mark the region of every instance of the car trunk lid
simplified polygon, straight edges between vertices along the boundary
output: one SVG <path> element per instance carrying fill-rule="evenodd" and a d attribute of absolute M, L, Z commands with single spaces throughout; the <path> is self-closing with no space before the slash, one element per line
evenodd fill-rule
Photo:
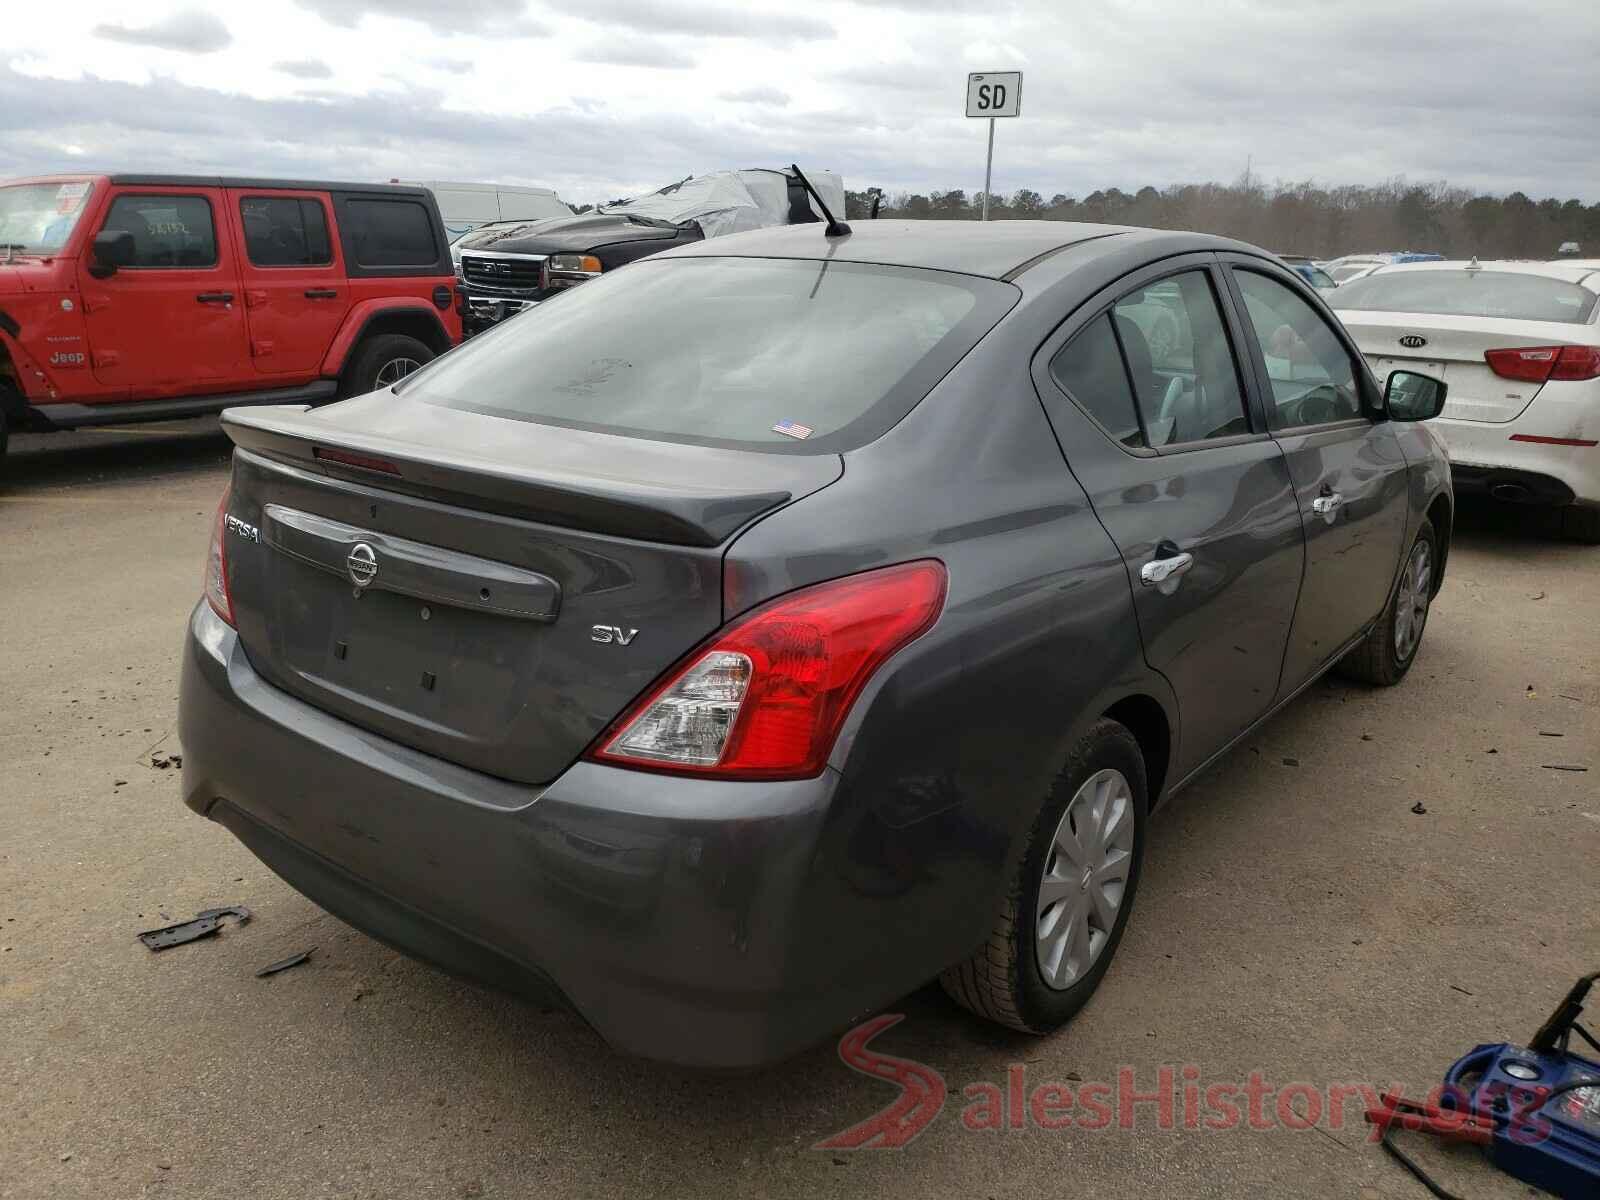
<path fill-rule="evenodd" d="M 1490 368 L 1484 354 L 1489 350 L 1558 345 L 1572 342 L 1575 329 L 1570 323 L 1345 310 L 1339 314 L 1382 383 L 1390 371 L 1405 369 L 1443 378 L 1448 386 L 1444 417 L 1490 423 L 1506 423 L 1518 417 L 1536 397 L 1542 383 L 1501 377 Z"/>
<path fill-rule="evenodd" d="M 223 424 L 237 445 L 227 531 L 228 583 L 240 639 L 253 665 L 271 684 L 359 726 L 433 755 L 504 778 L 538 784 L 554 778 L 660 673 L 722 623 L 722 544 L 750 521 L 839 477 L 838 455 L 782 456 L 627 438 L 449 410 L 379 393 L 325 410 L 261 408 L 229 412 Z"/>

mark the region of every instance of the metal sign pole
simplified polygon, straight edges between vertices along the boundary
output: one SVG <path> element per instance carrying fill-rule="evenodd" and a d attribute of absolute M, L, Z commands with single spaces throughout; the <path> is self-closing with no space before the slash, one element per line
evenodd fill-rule
<path fill-rule="evenodd" d="M 995 128 L 995 118 L 990 117 L 989 122 L 985 180 L 981 220 L 987 222 L 989 219 L 990 195 Z"/>

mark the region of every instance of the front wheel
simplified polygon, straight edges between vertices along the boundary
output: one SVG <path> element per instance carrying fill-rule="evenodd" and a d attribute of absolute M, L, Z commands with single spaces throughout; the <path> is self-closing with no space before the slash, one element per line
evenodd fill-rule
<path fill-rule="evenodd" d="M 360 346 L 348 367 L 341 392 L 343 396 L 361 395 L 394 385 L 430 361 L 436 355 L 427 345 L 416 338 L 400 334 L 382 334 L 368 339 Z"/>
<path fill-rule="evenodd" d="M 1437 559 L 1437 538 L 1430 521 L 1425 518 L 1402 567 L 1400 579 L 1390 602 L 1365 639 L 1341 660 L 1337 668 L 1340 674 L 1374 685 L 1390 686 L 1399 682 L 1409 670 L 1419 649 L 1435 590 Z"/>
<path fill-rule="evenodd" d="M 997 913 L 989 937 L 968 960 L 943 972 L 940 983 L 953 999 L 976 1014 L 1023 1032 L 1044 1033 L 1067 1021 L 1088 1000 L 1109 967 L 1131 911 L 1140 873 L 1148 812 L 1146 772 L 1140 745 L 1124 725 L 1103 718 L 1075 745 L 1031 829 L 1019 865 Z"/>

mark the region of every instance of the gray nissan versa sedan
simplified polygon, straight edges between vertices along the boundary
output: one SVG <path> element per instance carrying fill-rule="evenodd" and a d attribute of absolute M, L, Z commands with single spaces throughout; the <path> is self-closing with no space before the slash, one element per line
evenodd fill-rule
<path fill-rule="evenodd" d="M 1265 251 L 1205 235 L 1051 222 L 873 222 L 830 238 L 814 223 L 690 244 L 607 274 L 439 359 L 393 388 L 322 408 L 249 408 L 224 418 L 237 450 L 187 641 L 180 705 L 186 803 L 226 827 L 290 884 L 356 927 L 444 968 L 569 1003 L 618 1049 L 689 1064 L 743 1066 L 787 1056 L 936 976 L 969 1009 L 1020 1030 L 1048 1031 L 1081 1007 L 1108 967 L 1135 898 L 1151 810 L 1331 666 L 1371 683 L 1396 684 L 1412 664 L 1447 556 L 1453 504 L 1446 458 L 1422 420 L 1440 411 L 1443 383 L 1398 371 L 1381 384 L 1314 290 Z M 1177 331 L 1151 346 L 1152 311 Z"/>

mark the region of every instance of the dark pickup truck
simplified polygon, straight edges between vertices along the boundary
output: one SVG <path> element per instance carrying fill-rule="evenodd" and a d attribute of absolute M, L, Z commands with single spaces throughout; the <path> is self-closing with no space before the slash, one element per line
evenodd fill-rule
<path fill-rule="evenodd" d="M 602 206 L 590 213 L 521 223 L 499 224 L 468 235 L 459 242 L 458 285 L 466 300 L 465 331 L 468 335 L 536 305 L 564 289 L 635 260 L 689 242 L 745 230 L 822 219 L 800 181 L 789 171 L 752 169 L 692 177 L 645 196 Z M 844 212 L 843 182 L 829 171 L 808 172 L 808 176 L 833 211 Z"/>

